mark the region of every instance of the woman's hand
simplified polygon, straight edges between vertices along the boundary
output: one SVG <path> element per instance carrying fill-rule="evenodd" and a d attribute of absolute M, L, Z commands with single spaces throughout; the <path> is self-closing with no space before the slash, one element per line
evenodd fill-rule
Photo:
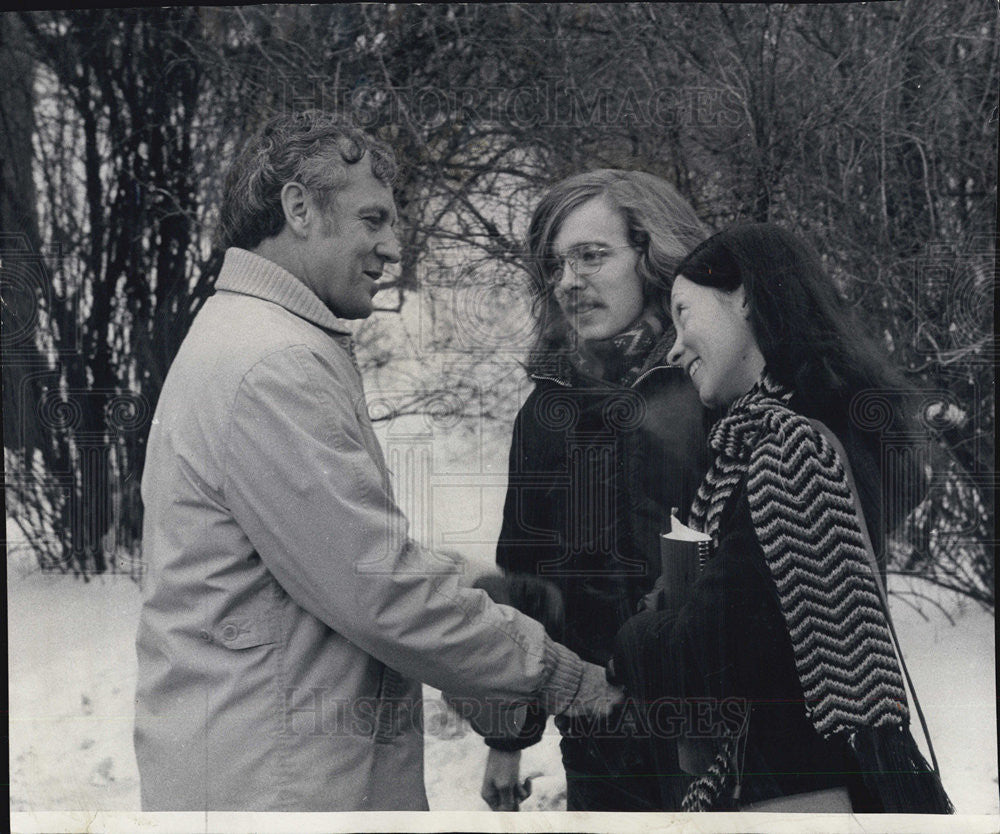
<path fill-rule="evenodd" d="M 531 795 L 531 778 L 525 779 L 524 783 L 519 783 L 520 751 L 507 752 L 489 749 L 481 795 L 493 811 L 518 811 L 521 802 Z"/>
<path fill-rule="evenodd" d="M 641 598 L 637 606 L 637 612 L 642 612 L 647 610 L 654 611 L 660 610 L 664 607 L 663 602 L 664 581 L 661 574 L 655 582 L 650 592 Z"/>

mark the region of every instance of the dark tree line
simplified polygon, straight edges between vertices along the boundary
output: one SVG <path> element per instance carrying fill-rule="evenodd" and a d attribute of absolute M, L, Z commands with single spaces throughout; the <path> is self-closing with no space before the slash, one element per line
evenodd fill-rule
<path fill-rule="evenodd" d="M 18 346 L 37 349 L 30 371 L 8 376 L 22 363 L 5 361 L 5 447 L 14 455 L 8 470 L 8 487 L 46 564 L 65 565 L 85 574 L 114 570 L 108 554 L 133 548 L 142 528 L 137 506 L 137 480 L 143 464 L 143 440 L 155 394 L 197 304 L 207 294 L 215 254 L 202 255 L 195 223 L 200 201 L 194 129 L 203 74 L 193 49 L 199 26 L 196 16 L 164 10 L 145 12 L 85 12 L 24 15 L 4 20 L 5 51 L 30 43 L 36 89 L 34 145 L 39 184 L 40 227 L 22 226 L 27 238 L 45 241 L 35 258 L 25 258 L 40 316 L 32 340 Z"/>
<path fill-rule="evenodd" d="M 922 572 L 992 607 L 995 482 L 992 313 L 996 217 L 997 91 L 1000 68 L 996 9 L 984 2 L 908 2 L 870 5 L 592 4 L 262 6 L 41 12 L 3 15 L 0 65 L 8 72 L 0 98 L 3 113 L 4 429 L 8 508 L 47 564 L 87 574 L 121 569 L 112 556 L 138 552 L 141 510 L 137 487 L 148 423 L 169 362 L 216 274 L 222 257 L 210 240 L 222 165 L 247 134 L 276 111 L 315 106 L 343 111 L 394 146 L 404 164 L 397 190 L 405 255 L 385 307 L 398 313 L 413 295 L 462 280 L 487 292 L 524 285 L 518 244 L 531 205 L 545 185 L 572 172 L 599 166 L 642 168 L 672 180 L 714 228 L 741 218 L 781 222 L 806 236 L 924 394 L 922 436 L 887 439 L 887 447 L 934 465 L 932 488 L 896 553 L 897 568 Z M 366 363 L 375 370 L 401 358 L 375 328 L 361 342 Z M 438 407 L 433 384 L 385 414 Z M 451 338 L 472 357 L 490 349 L 489 341 L 462 340 L 458 321 Z M 441 383 L 460 390 L 462 375 Z"/>

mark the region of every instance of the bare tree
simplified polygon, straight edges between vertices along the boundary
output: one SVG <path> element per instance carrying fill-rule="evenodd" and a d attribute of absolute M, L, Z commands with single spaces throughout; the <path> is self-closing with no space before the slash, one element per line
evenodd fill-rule
<path fill-rule="evenodd" d="M 27 219 L 37 199 L 39 218 L 13 228 L 38 265 L 34 301 L 17 308 L 5 277 L 5 443 L 20 524 L 45 545 L 46 561 L 85 572 L 115 568 L 106 557 L 113 545 L 136 546 L 142 517 L 136 488 L 147 421 L 171 358 L 216 274 L 221 256 L 209 238 L 221 189 L 219 165 L 269 114 L 317 106 L 342 111 L 395 147 L 404 165 L 397 189 L 405 257 L 378 301 L 385 310 L 359 331 L 360 357 L 374 384 L 376 419 L 429 412 L 508 420 L 517 364 L 533 333 L 520 241 L 531 209 L 544 187 L 567 174 L 593 167 L 641 168 L 672 180 L 713 227 L 744 218 L 779 222 L 802 234 L 820 250 L 830 271 L 921 390 L 923 433 L 905 442 L 934 469 L 931 491 L 895 552 L 897 569 L 923 572 L 992 608 L 995 487 L 992 306 L 995 253 L 997 97 L 1000 57 L 996 12 L 982 3 L 907 3 L 870 5 L 586 4 L 262 6 L 28 13 L 4 21 L 2 52 L 20 81 L 4 91 L 5 184 Z M 16 311 L 38 311 L 36 326 L 11 354 L 7 334 L 19 333 Z M 33 131 L 38 194 L 21 174 Z M 24 264 L 6 247 L 5 276 Z M 16 203 L 5 201 L 4 232 Z"/>

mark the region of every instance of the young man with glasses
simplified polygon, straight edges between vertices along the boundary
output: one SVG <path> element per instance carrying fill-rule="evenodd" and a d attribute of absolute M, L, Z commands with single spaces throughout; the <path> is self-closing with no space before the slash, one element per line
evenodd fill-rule
<path fill-rule="evenodd" d="M 529 226 L 527 254 L 538 297 L 539 337 L 526 365 L 535 386 L 515 420 L 510 456 L 509 482 L 496 560 L 509 579 L 509 596 L 536 614 L 541 607 L 551 633 L 593 663 L 605 664 L 611 655 L 615 635 L 659 575 L 659 534 L 668 526 L 671 507 L 688 508 L 705 469 L 705 411 L 680 372 L 665 361 L 673 336 L 667 304 L 670 278 L 676 265 L 707 233 L 693 211 L 668 182 L 637 171 L 599 170 L 572 177 L 555 185 L 540 201 Z M 684 785 L 669 775 L 657 775 L 648 751 L 619 713 L 606 720 L 557 720 L 567 781 L 568 810 L 645 811 L 678 808 Z M 536 742 L 544 730 L 545 716 L 535 710 L 517 738 L 488 738 L 490 753 L 482 793 L 493 808 L 514 807 L 527 790 L 519 782 L 519 750 Z"/>

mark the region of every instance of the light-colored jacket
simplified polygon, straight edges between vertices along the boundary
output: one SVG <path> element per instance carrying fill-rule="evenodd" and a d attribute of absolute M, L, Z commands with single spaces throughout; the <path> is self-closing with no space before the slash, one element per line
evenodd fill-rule
<path fill-rule="evenodd" d="M 166 378 L 150 434 L 141 494 L 145 503 L 144 555 L 148 570 L 137 642 L 138 676 L 135 739 L 144 810 L 425 810 L 419 680 L 456 695 L 509 702 L 540 698 L 550 712 L 566 708 L 579 689 L 585 666 L 575 654 L 548 640 L 539 624 L 459 583 L 455 563 L 420 548 L 407 537 L 407 523 L 393 499 L 382 453 L 372 430 L 346 327 L 293 275 L 251 252 L 230 249 L 213 295 L 199 313 Z"/>

